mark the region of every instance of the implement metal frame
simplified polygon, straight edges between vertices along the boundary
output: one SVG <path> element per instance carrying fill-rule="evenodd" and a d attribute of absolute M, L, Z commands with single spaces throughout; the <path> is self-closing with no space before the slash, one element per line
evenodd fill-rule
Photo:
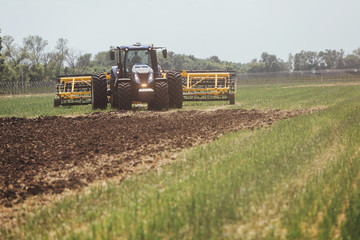
<path fill-rule="evenodd" d="M 84 105 L 91 104 L 91 88 L 92 74 L 87 74 L 85 75 L 78 75 L 60 76 L 58 77 L 57 92 L 56 94 L 60 100 L 60 105 Z M 106 79 L 110 79 L 110 75 L 106 74 Z"/>
<path fill-rule="evenodd" d="M 234 71 L 189 71 L 183 70 L 181 74 L 183 81 L 183 91 L 184 101 L 225 101 L 229 100 L 232 93 L 235 98 L 236 86 L 236 79 Z"/>

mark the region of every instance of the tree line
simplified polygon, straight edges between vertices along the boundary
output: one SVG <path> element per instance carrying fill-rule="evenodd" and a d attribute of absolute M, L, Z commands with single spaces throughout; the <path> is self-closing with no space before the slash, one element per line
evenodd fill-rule
<path fill-rule="evenodd" d="M 0 81 L 24 81 L 22 82 L 32 81 L 55 80 L 57 76 L 68 74 L 89 74 L 105 72 L 110 70 L 111 66 L 115 65 L 115 62 L 110 60 L 108 51 L 103 51 L 96 54 L 87 53 L 83 53 L 69 47 L 69 43 L 67 39 L 59 38 L 56 43 L 55 48 L 47 52 L 48 41 L 37 35 L 31 35 L 24 38 L 21 45 L 15 44 L 15 39 L 10 35 L 0 36 Z M 299 71 L 352 68 L 360 68 L 360 47 L 350 54 L 345 55 L 344 50 L 337 51 L 328 49 L 319 52 L 309 51 L 302 51 L 294 55 L 290 54 L 286 62 L 275 55 L 264 52 L 262 53 L 260 59 L 255 59 L 248 63 L 237 63 L 221 60 L 216 56 L 212 56 L 203 60 L 192 55 L 179 54 L 169 51 L 167 60 L 159 52 L 159 63 L 163 69 L 188 70 L 231 70 L 242 73 L 270 72 L 287 71 Z"/>
<path fill-rule="evenodd" d="M 82 53 L 73 49 L 68 46 L 68 40 L 63 38 L 59 38 L 54 49 L 50 51 L 46 51 L 46 47 L 48 46 L 48 41 L 39 36 L 29 36 L 24 38 L 21 45 L 16 44 L 15 39 L 11 36 L 7 35 L 5 36 L 0 36 L 0 51 L 1 55 L 0 60 L 0 81 L 30 81 L 51 80 L 56 79 L 57 76 L 67 74 L 78 74 L 102 72 L 106 71 L 108 66 L 111 66 L 111 62 L 108 56 L 108 52 L 100 52 L 93 57 L 90 53 Z"/>
<path fill-rule="evenodd" d="M 323 51 L 318 52 L 314 51 L 302 51 L 294 55 L 290 54 L 286 62 L 281 59 L 276 57 L 276 55 L 272 55 L 267 53 L 266 52 L 262 53 L 260 60 L 254 59 L 248 66 L 246 72 L 254 73 L 259 72 L 266 72 L 289 71 L 309 71 L 318 70 L 337 69 L 341 69 L 360 68 L 360 47 L 351 53 L 345 56 L 344 50 L 339 50 L 341 51 L 327 49 Z"/>

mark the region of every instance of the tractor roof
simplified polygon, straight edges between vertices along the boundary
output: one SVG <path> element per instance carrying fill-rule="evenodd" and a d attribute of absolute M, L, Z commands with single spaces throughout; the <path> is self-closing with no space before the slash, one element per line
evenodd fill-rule
<path fill-rule="evenodd" d="M 120 49 L 136 50 L 143 49 L 151 49 L 152 47 L 152 45 L 142 45 L 139 43 L 135 43 L 137 44 L 129 45 L 120 46 Z"/>

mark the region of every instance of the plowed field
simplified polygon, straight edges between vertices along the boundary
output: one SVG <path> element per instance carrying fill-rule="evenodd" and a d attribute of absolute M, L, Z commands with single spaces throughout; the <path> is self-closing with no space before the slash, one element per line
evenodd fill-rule
<path fill-rule="evenodd" d="M 296 116 L 312 110 L 302 110 L 288 111 L 272 110 L 264 112 L 253 110 L 236 109 L 236 110 L 197 111 L 157 112 L 106 112 L 83 116 L 73 117 L 43 117 L 34 119 L 14 118 L 4 118 L 0 120 L 0 205 L 10 207 L 14 204 L 22 201 L 32 195 L 43 193 L 61 193 L 65 188 L 73 189 L 86 185 L 94 181 L 120 175 L 125 176 L 140 167 L 153 168 L 165 155 L 170 156 L 172 152 L 201 143 L 208 142 L 227 132 L 231 132 L 246 128 L 252 128 L 270 125 L 277 120 Z"/>

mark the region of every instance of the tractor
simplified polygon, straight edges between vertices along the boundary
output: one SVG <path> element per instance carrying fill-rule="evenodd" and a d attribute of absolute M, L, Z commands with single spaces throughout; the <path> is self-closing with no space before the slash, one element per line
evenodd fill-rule
<path fill-rule="evenodd" d="M 143 45 L 138 43 L 128 46 L 121 46 L 110 51 L 110 60 L 117 60 L 117 65 L 112 67 L 110 72 L 110 76 L 103 74 L 92 76 L 91 85 L 91 101 L 93 109 L 105 109 L 109 101 L 112 108 L 116 108 L 120 110 L 132 110 L 132 103 L 148 103 L 148 110 L 167 110 L 170 108 L 182 108 L 183 102 L 182 79 L 180 73 L 175 71 L 168 71 L 165 73 L 162 71 L 157 59 L 157 50 L 162 49 L 163 58 L 167 58 L 167 50 L 163 47 L 155 47 L 152 45 Z"/>

